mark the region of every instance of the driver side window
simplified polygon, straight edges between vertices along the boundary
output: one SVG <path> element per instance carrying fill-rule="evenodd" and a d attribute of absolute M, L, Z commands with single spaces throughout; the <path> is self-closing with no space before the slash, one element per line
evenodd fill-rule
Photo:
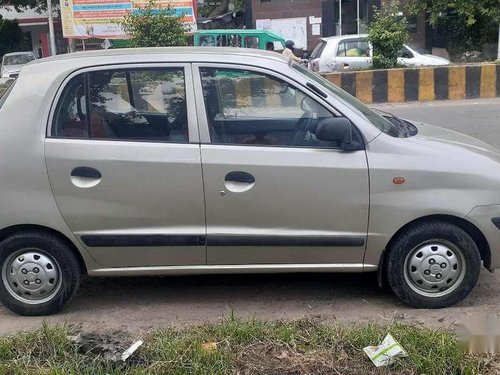
<path fill-rule="evenodd" d="M 296 88 L 284 81 L 263 73 L 239 69 L 215 68 L 201 68 L 202 83 L 209 127 L 212 143 L 219 144 L 275 146 L 332 148 L 338 145 L 318 141 L 314 133 L 317 125 L 323 119 L 333 117 L 331 112 Z"/>

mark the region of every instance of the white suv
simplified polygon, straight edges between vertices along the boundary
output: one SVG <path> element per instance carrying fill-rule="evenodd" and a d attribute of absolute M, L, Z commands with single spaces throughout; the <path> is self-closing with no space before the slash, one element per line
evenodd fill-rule
<path fill-rule="evenodd" d="M 314 71 L 319 72 L 329 72 L 347 70 L 366 69 L 370 67 L 372 63 L 373 49 L 367 38 L 366 34 L 360 35 L 347 35 L 321 38 L 319 43 L 311 54 L 309 67 Z M 430 66 L 447 65 L 451 62 L 444 58 L 432 55 L 419 53 L 405 44 L 400 53 L 398 64 L 405 66 Z"/>

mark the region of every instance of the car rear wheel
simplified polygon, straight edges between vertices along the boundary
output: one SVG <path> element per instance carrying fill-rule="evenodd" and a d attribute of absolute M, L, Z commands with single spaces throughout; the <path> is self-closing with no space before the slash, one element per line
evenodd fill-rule
<path fill-rule="evenodd" d="M 30 316 L 53 314 L 61 310 L 74 296 L 78 288 L 81 276 L 80 265 L 72 251 L 65 242 L 56 237 L 46 233 L 38 232 L 26 232 L 10 236 L 0 243 L 0 263 L 1 269 L 0 300 L 5 307 L 18 314 Z"/>
<path fill-rule="evenodd" d="M 451 306 L 462 300 L 472 291 L 479 277 L 481 262 L 479 251 L 476 244 L 467 232 L 455 225 L 446 222 L 432 221 L 417 224 L 407 229 L 394 240 L 388 249 L 386 261 L 386 278 L 393 292 L 405 303 L 413 307 L 422 308 L 439 308 Z"/>

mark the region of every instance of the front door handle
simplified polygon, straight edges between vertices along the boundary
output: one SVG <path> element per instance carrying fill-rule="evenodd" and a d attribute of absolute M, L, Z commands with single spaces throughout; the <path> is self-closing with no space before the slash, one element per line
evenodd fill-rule
<path fill-rule="evenodd" d="M 72 170 L 71 175 L 73 177 L 79 177 L 93 179 L 98 179 L 102 178 L 102 176 L 100 172 L 96 169 L 95 168 L 82 166 L 83 167 L 77 167 Z"/>
<path fill-rule="evenodd" d="M 255 179 L 254 176 L 246 172 L 238 171 L 234 171 L 227 174 L 226 173 L 225 180 L 227 182 L 234 182 L 247 184 L 251 184 L 255 183 Z"/>

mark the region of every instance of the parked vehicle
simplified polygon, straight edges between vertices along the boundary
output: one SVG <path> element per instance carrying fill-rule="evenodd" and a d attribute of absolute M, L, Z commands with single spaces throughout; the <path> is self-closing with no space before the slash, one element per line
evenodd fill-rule
<path fill-rule="evenodd" d="M 366 34 L 352 35 L 335 36 L 321 39 L 311 55 L 309 67 L 314 71 L 319 72 L 329 72 L 346 70 L 365 69 L 369 68 L 372 63 L 373 49 L 367 38 Z M 444 58 L 427 54 L 421 54 L 407 45 L 404 45 L 403 49 L 400 51 L 399 64 L 410 67 L 447 65 L 451 62 Z"/>
<path fill-rule="evenodd" d="M 57 56 L 27 65 L 0 100 L 0 176 L 0 301 L 9 309 L 25 316 L 56 313 L 75 295 L 82 273 L 92 276 L 120 276 L 260 272 L 377 272 L 382 283 L 387 283 L 401 300 L 413 307 L 432 308 L 447 307 L 465 298 L 476 285 L 482 263 L 488 271 L 500 267 L 500 152 L 485 143 L 456 132 L 377 113 L 315 73 L 276 54 L 233 48 L 165 48 L 97 51 Z"/>
<path fill-rule="evenodd" d="M 199 30 L 194 33 L 194 46 L 229 47 L 239 47 L 265 50 L 268 43 L 273 43 L 275 52 L 284 50 L 285 40 L 282 36 L 275 32 L 270 30 L 244 29 L 214 29 L 212 30 Z"/>
<path fill-rule="evenodd" d="M 36 59 L 35 55 L 31 52 L 17 52 L 15 53 L 8 53 L 3 56 L 2 61 L 0 72 L 0 77 L 2 82 L 12 79 L 16 79 L 22 66 Z"/>

